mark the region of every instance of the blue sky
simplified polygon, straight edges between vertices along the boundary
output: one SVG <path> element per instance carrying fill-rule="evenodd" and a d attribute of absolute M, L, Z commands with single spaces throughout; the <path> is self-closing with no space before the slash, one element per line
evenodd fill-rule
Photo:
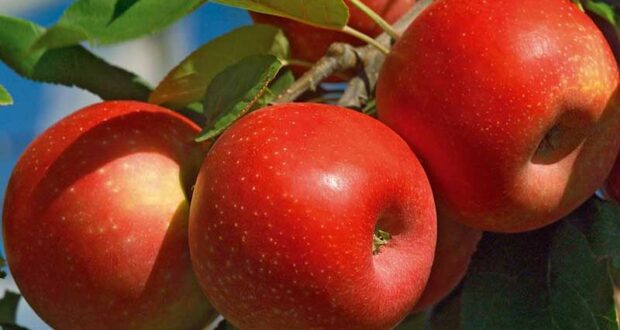
<path fill-rule="evenodd" d="M 250 24 L 250 19 L 245 11 L 209 3 L 163 32 L 146 38 L 118 45 L 92 49 L 95 53 L 120 66 L 138 73 L 154 85 L 161 79 L 166 72 L 196 48 L 215 37 L 242 25 Z M 35 136 L 59 119 L 83 106 L 98 101 L 97 97 L 79 89 L 35 83 L 22 78 L 0 62 L 0 81 L 12 95 L 15 102 L 15 106 L 0 108 L 0 185 L 2 200 L 11 171 L 19 156 Z M 15 12 L 6 11 L 18 4 L 23 6 L 26 0 L 0 0 L 0 14 L 16 16 L 34 21 L 45 26 L 49 26 L 56 21 L 71 1 L 63 0 L 59 1 L 29 0 L 36 6 Z M 38 319 L 25 303 L 21 303 L 18 313 L 18 322 L 32 329 L 50 329 Z M 0 297 L 4 288 L 16 289 L 12 277 L 0 282 Z"/>

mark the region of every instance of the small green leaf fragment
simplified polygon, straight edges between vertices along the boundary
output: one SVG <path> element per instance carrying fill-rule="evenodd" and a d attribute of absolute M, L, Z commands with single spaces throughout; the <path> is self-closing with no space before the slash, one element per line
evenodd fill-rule
<path fill-rule="evenodd" d="M 11 96 L 4 86 L 0 85 L 0 106 L 6 106 L 11 105 L 13 104 L 13 100 Z"/>
<path fill-rule="evenodd" d="M 581 0 L 571 0 L 581 11 L 585 11 L 581 3 Z"/>
<path fill-rule="evenodd" d="M 5 278 L 7 274 L 6 275 L 5 267 L 7 266 L 6 261 L 6 259 L 0 253 L 0 278 Z"/>
<path fill-rule="evenodd" d="M 373 116 L 377 115 L 376 114 L 376 98 L 375 100 L 374 98 L 369 101 L 366 104 L 363 108 L 362 111 L 362 113 Z"/>

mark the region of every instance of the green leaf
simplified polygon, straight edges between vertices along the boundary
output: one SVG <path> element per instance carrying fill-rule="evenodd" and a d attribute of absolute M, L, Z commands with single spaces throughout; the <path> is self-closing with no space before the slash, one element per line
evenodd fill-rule
<path fill-rule="evenodd" d="M 34 47 L 38 49 L 43 48 L 58 48 L 77 44 L 82 41 L 87 40 L 93 44 L 107 44 L 120 42 L 158 31 L 190 13 L 207 0 L 78 0 L 73 3 L 63 14 L 57 23 L 39 38 Z"/>
<path fill-rule="evenodd" d="M 15 323 L 16 317 L 17 307 L 21 296 L 18 294 L 10 291 L 6 291 L 4 297 L 0 301 L 0 323 Z"/>
<path fill-rule="evenodd" d="M 588 240 L 591 246 L 593 251 L 598 258 L 603 258 L 610 259 L 615 269 L 620 269 L 620 205 L 612 201 L 604 201 L 597 198 L 592 198 L 578 210 L 578 213 L 573 217 L 572 222 L 575 226 L 578 226 Z"/>
<path fill-rule="evenodd" d="M 282 70 L 269 86 L 265 92 L 259 99 L 256 106 L 259 108 L 267 106 L 273 102 L 276 98 L 294 83 L 295 77 L 291 70 L 287 69 L 286 70 Z"/>
<path fill-rule="evenodd" d="M 46 31 L 36 24 L 23 20 L 15 18 L 0 16 L 0 59 L 18 73 L 26 78 L 38 81 L 79 87 L 90 91 L 104 99 L 127 99 L 146 100 L 150 91 L 149 87 L 141 81 L 139 77 L 132 73 L 111 65 L 96 56 L 81 46 L 76 46 L 50 50 L 30 51 L 32 43 Z"/>
<path fill-rule="evenodd" d="M 602 260 L 596 257 L 588 243 L 586 237 L 574 226 L 568 223 L 559 228 L 554 238 L 551 253 L 551 290 L 550 294 L 551 312 L 554 324 L 563 329 L 618 329 L 613 298 L 613 288 L 608 260 Z"/>
<path fill-rule="evenodd" d="M 462 285 L 456 289 L 447 297 L 440 302 L 432 309 L 430 317 L 428 321 L 428 330 L 459 330 L 463 328 L 461 315 L 462 307 L 461 301 L 462 293 Z"/>
<path fill-rule="evenodd" d="M 213 78 L 229 66 L 250 55 L 270 54 L 286 60 L 289 56 L 289 45 L 283 33 L 277 28 L 266 25 L 253 25 L 239 28 L 212 41 L 202 46 L 173 69 L 157 87 L 151 95 L 149 102 L 157 104 L 164 104 L 173 108 L 180 108 L 197 101 L 201 101 Z"/>
<path fill-rule="evenodd" d="M 614 26 L 617 27 L 617 16 L 613 6 L 610 4 L 602 2 L 591 1 L 587 0 L 589 1 L 585 1 L 585 9 L 595 14 Z"/>
<path fill-rule="evenodd" d="M 10 291 L 6 291 L 4 297 L 0 301 L 0 326 L 5 330 L 22 330 L 27 329 L 22 327 L 15 324 L 16 320 L 16 316 L 18 304 L 21 297 L 19 294 Z"/>
<path fill-rule="evenodd" d="M 341 0 L 213 0 L 213 2 L 245 9 L 252 11 L 279 16 L 285 17 L 312 25 L 338 30 L 343 28 L 347 23 L 349 16 L 348 6 Z"/>
<path fill-rule="evenodd" d="M 4 106 L 11 105 L 13 104 L 13 100 L 11 96 L 4 86 L 0 85 L 0 106 Z"/>
<path fill-rule="evenodd" d="M 277 75 L 283 64 L 278 58 L 272 55 L 251 55 L 223 71 L 214 78 L 205 96 L 204 109 L 205 114 L 208 119 L 208 124 L 196 141 L 204 141 L 215 137 L 220 134 L 235 121 L 253 109 L 259 99 L 266 91 L 270 83 Z"/>
<path fill-rule="evenodd" d="M 550 319 L 547 314 L 548 300 L 546 292 L 544 267 L 547 263 L 549 235 L 548 231 L 538 231 L 529 234 L 515 235 L 486 234 L 478 246 L 477 252 L 472 259 L 469 271 L 464 284 L 462 299 L 462 312 L 464 329 L 519 329 L 544 329 Z"/>
<path fill-rule="evenodd" d="M 582 224 L 588 220 L 583 217 L 581 212 L 577 212 L 569 219 L 539 231 L 512 235 L 486 234 L 474 257 L 465 281 L 462 298 L 463 328 L 469 329 L 617 329 L 612 290 L 610 259 L 598 257 L 586 234 L 580 230 L 578 224 Z"/>

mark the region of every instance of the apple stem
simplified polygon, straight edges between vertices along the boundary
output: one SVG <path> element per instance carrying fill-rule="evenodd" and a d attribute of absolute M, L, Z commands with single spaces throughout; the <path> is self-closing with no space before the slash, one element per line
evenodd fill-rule
<path fill-rule="evenodd" d="M 376 230 L 373 237 L 373 244 L 372 251 L 373 255 L 378 255 L 376 254 L 380 253 L 380 248 L 385 245 L 388 244 L 389 240 L 392 238 L 391 234 L 385 231 L 381 230 Z"/>
<path fill-rule="evenodd" d="M 372 20 L 388 34 L 391 38 L 396 39 L 400 38 L 400 34 L 395 30 L 393 26 L 386 21 L 378 14 L 366 5 L 360 0 L 350 0 L 350 3 L 353 5 L 365 14 Z"/>
<path fill-rule="evenodd" d="M 346 33 L 359 39 L 373 46 L 383 53 L 383 54 L 388 55 L 389 53 L 389 49 L 384 46 L 379 42 L 365 34 L 359 31 L 354 29 L 349 26 L 345 26 L 342 30 L 342 32 Z"/>

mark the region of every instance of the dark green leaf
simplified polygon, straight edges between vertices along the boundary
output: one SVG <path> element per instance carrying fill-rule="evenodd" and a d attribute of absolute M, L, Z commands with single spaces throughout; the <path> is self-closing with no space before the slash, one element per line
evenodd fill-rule
<path fill-rule="evenodd" d="M 184 60 L 169 73 L 150 96 L 150 102 L 158 104 L 165 104 L 170 107 L 179 108 L 202 99 L 213 78 L 229 66 L 250 55 L 270 54 L 286 60 L 289 56 L 289 45 L 283 33 L 277 28 L 266 25 L 253 25 L 239 28 L 204 45 Z"/>
<path fill-rule="evenodd" d="M 593 246 L 577 224 L 587 221 L 579 211 L 568 220 L 538 231 L 522 234 L 505 235 L 495 234 L 486 234 L 473 259 L 464 285 L 462 301 L 463 328 L 469 329 L 617 329 L 610 272 L 610 260 L 598 257 Z"/>
<path fill-rule="evenodd" d="M 294 83 L 295 78 L 291 70 L 282 70 L 269 86 L 265 93 L 263 94 L 257 102 L 257 107 L 264 107 L 270 104 L 282 93 Z"/>
<path fill-rule="evenodd" d="M 33 23 L 15 18 L 0 16 L 0 59 L 22 76 L 36 81 L 80 87 L 96 94 L 105 99 L 126 99 L 147 100 L 150 89 L 134 74 L 109 64 L 80 46 L 69 47 L 45 51 L 41 50 L 30 52 L 32 43 L 44 33 L 44 29 Z"/>
<path fill-rule="evenodd" d="M 11 96 L 4 86 L 0 85 L 0 106 L 4 106 L 11 105 L 13 104 L 13 100 Z"/>
<path fill-rule="evenodd" d="M 430 317 L 428 321 L 428 330 L 459 330 L 463 328 L 462 323 L 462 317 L 461 313 L 462 309 L 461 299 L 462 295 L 462 285 L 456 289 L 447 297 L 439 303 L 432 309 Z"/>
<path fill-rule="evenodd" d="M 551 319 L 547 312 L 549 301 L 547 294 L 545 277 L 550 235 L 549 229 L 526 234 L 513 235 L 486 234 L 480 243 L 470 265 L 470 269 L 465 281 L 462 298 L 463 328 L 470 329 L 490 330 L 497 329 L 553 329 L 548 327 Z"/>
<path fill-rule="evenodd" d="M 348 21 L 349 15 L 348 8 L 342 0 L 213 0 L 213 2 L 268 14 L 285 17 L 313 25 L 334 29 L 340 29 L 344 27 Z"/>
<path fill-rule="evenodd" d="M 252 55 L 231 66 L 216 76 L 210 85 L 205 96 L 204 109 L 205 114 L 208 119 L 208 124 L 197 140 L 202 141 L 215 137 L 221 133 L 235 121 L 248 112 L 252 110 L 259 99 L 266 91 L 270 83 L 276 76 L 283 65 L 279 59 L 272 55 Z"/>
<path fill-rule="evenodd" d="M 230 322 L 226 320 L 221 320 L 217 325 L 214 330 L 239 330 L 233 326 Z"/>
<path fill-rule="evenodd" d="M 207 0 L 78 0 L 71 5 L 56 24 L 40 37 L 34 48 L 56 48 L 74 45 L 82 41 L 87 40 L 94 44 L 109 44 L 124 41 L 160 30 L 191 12 Z"/>
<path fill-rule="evenodd" d="M 404 319 L 394 330 L 424 330 L 426 326 L 426 323 L 428 319 L 428 313 L 424 312 L 419 312 L 421 313 L 411 314 Z"/>
<path fill-rule="evenodd" d="M 7 274 L 6 273 L 5 269 L 6 265 L 6 261 L 4 257 L 0 254 L 0 278 L 5 278 Z"/>
<path fill-rule="evenodd" d="M 24 327 L 14 324 L 6 324 L 0 323 L 0 328 L 3 330 L 28 330 L 28 328 Z"/>
<path fill-rule="evenodd" d="M 555 325 L 562 329 L 617 329 L 613 290 L 608 260 L 603 260 L 596 257 L 588 243 L 586 237 L 573 225 L 567 223 L 559 228 L 554 238 L 550 257 L 551 261 L 550 282 L 551 313 Z"/>
<path fill-rule="evenodd" d="M 115 5 L 113 15 L 111 21 L 113 21 L 120 17 L 129 9 L 136 4 L 136 3 L 141 0 L 118 0 Z"/>
<path fill-rule="evenodd" d="M 14 324 L 10 324 L 0 323 L 0 328 L 3 330 L 28 330 L 28 328 L 24 327 Z"/>
<path fill-rule="evenodd" d="M 579 226 L 581 230 L 586 236 L 594 252 L 598 258 L 610 258 L 615 269 L 620 269 L 620 205 L 612 201 L 603 201 L 597 198 L 593 198 L 586 203 L 579 211 L 577 216 L 586 221 L 578 221 L 578 218 L 573 219 L 573 223 Z"/>
<path fill-rule="evenodd" d="M 0 301 L 0 325 L 3 329 L 7 330 L 12 329 L 20 330 L 25 328 L 16 325 L 16 316 L 18 304 L 21 297 L 19 294 L 10 291 L 6 291 L 4 297 Z"/>
<path fill-rule="evenodd" d="M 215 330 L 226 330 L 228 329 L 227 325 L 227 321 L 225 320 L 221 320 L 214 329 Z"/>

